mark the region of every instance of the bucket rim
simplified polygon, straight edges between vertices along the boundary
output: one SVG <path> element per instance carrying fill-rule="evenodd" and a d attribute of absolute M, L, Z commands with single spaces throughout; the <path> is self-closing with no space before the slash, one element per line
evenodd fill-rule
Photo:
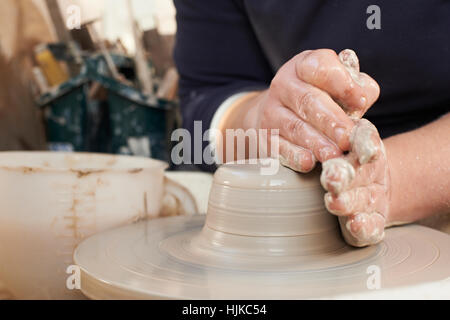
<path fill-rule="evenodd" d="M 110 172 L 121 173 L 138 173 L 144 170 L 150 169 L 159 170 L 166 170 L 169 166 L 169 164 L 163 161 L 157 159 L 134 156 L 112 154 L 108 154 L 85 152 L 63 152 L 41 151 L 0 151 L 0 170 L 15 171 L 19 171 L 25 173 L 44 173 L 77 173 L 79 177 L 85 176 L 92 173 Z M 111 166 L 93 165 L 80 168 L 67 166 L 67 167 L 50 166 L 32 164 L 28 165 L 22 163 L 18 164 L 4 164 L 4 157 L 13 156 L 31 156 L 35 157 L 40 155 L 47 157 L 51 156 L 68 157 L 93 157 L 110 158 L 115 161 L 122 159 L 127 159 L 132 160 L 130 166 L 118 167 L 113 167 L 114 161 Z M 43 161 L 45 163 L 45 157 Z"/>

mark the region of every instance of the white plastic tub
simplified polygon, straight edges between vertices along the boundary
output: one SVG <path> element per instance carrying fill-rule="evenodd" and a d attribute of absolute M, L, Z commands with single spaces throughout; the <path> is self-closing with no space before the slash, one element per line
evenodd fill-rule
<path fill-rule="evenodd" d="M 168 201 L 168 203 L 181 203 L 184 208 L 175 208 L 180 212 L 191 215 L 196 209 L 195 202 L 186 189 L 178 186 L 164 177 L 165 163 L 152 159 L 110 155 L 37 152 L 0 152 L 0 280 L 14 298 L 23 299 L 54 299 L 77 298 L 82 296 L 77 290 L 71 291 L 66 288 L 66 268 L 72 264 L 73 250 L 82 239 L 98 232 L 144 219 L 157 217 L 160 213 L 166 190 L 172 190 L 169 199 L 177 198 L 181 201 Z"/>

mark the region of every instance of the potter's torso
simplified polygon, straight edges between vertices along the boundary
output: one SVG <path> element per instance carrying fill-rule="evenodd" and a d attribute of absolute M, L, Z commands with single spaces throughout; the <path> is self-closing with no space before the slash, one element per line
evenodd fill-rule
<path fill-rule="evenodd" d="M 413 129 L 436 118 L 440 115 L 450 111 L 450 92 L 448 88 L 450 81 L 450 1 L 433 0 L 427 1 L 416 0 L 405 2 L 382 0 L 376 3 L 380 8 L 380 29 L 371 30 L 365 25 L 370 15 L 366 13 L 367 8 L 374 3 L 364 0 L 339 1 L 335 0 L 326 1 L 306 0 L 302 1 L 292 0 L 281 1 L 275 0 L 238 0 L 236 2 L 248 17 L 252 28 L 273 72 L 294 55 L 307 49 L 330 48 L 338 52 L 346 48 L 354 49 L 359 57 L 362 71 L 367 73 L 377 80 L 381 88 L 381 95 L 379 100 L 366 116 L 380 128 L 382 137 Z"/>

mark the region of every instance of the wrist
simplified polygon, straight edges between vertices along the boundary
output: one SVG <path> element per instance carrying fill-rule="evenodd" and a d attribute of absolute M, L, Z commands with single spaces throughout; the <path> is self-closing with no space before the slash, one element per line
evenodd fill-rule
<path fill-rule="evenodd" d="M 394 136 L 383 141 L 386 152 L 386 159 L 388 168 L 389 190 L 388 213 L 386 217 L 386 226 L 400 225 L 412 222 L 404 218 L 405 216 L 402 211 L 404 207 L 404 187 L 405 181 L 403 181 L 403 176 L 402 171 L 404 164 L 402 161 L 402 155 L 397 151 L 401 150 Z"/>
<path fill-rule="evenodd" d="M 262 92 L 251 92 L 247 93 L 234 102 L 223 116 L 220 121 L 218 127 L 224 135 L 226 129 L 242 129 L 246 130 L 250 128 L 256 128 L 258 113 L 257 109 L 258 109 L 259 102 Z"/>
<path fill-rule="evenodd" d="M 227 155 L 226 148 L 227 144 L 226 133 L 227 129 L 247 129 L 244 125 L 244 121 L 247 117 L 249 110 L 253 105 L 252 100 L 258 96 L 260 92 L 242 92 L 234 95 L 225 100 L 216 112 L 212 120 L 210 128 L 210 135 L 209 139 L 215 154 L 215 160 L 217 164 L 225 162 L 225 155 Z"/>

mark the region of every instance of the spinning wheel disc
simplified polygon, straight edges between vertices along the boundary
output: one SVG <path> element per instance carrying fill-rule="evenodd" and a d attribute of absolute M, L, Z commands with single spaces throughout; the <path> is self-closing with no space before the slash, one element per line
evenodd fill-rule
<path fill-rule="evenodd" d="M 260 173 L 264 164 L 279 164 L 267 159 L 256 164 L 227 164 L 217 169 L 210 195 L 207 216 L 177 217 L 143 222 L 96 235 L 84 241 L 75 251 L 74 260 L 82 269 L 82 290 L 90 298 L 162 298 L 205 299 L 288 299 L 315 298 L 367 291 L 376 287 L 386 288 L 442 280 L 450 276 L 450 237 L 443 233 L 415 225 L 386 230 L 386 239 L 378 245 L 359 249 L 348 246 L 342 239 L 337 219 L 326 211 L 323 202 L 324 193 L 319 181 L 318 172 L 301 175 L 281 166 L 275 175 L 264 175 Z"/>
<path fill-rule="evenodd" d="M 141 299 L 164 298 L 193 299 L 290 299 L 317 298 L 341 294 L 367 291 L 368 269 L 372 265 L 380 270 L 381 289 L 444 280 L 450 276 L 450 236 L 425 227 L 413 225 L 388 229 L 385 240 L 377 246 L 358 249 L 345 246 L 334 251 L 314 256 L 296 256 L 258 255 L 242 259 L 238 257 L 242 252 L 228 252 L 212 256 L 195 247 L 195 240 L 204 224 L 204 216 L 191 217 L 177 217 L 143 222 L 102 233 L 89 238 L 78 247 L 74 255 L 75 262 L 82 268 L 82 290 L 88 297 L 96 299 Z"/>

